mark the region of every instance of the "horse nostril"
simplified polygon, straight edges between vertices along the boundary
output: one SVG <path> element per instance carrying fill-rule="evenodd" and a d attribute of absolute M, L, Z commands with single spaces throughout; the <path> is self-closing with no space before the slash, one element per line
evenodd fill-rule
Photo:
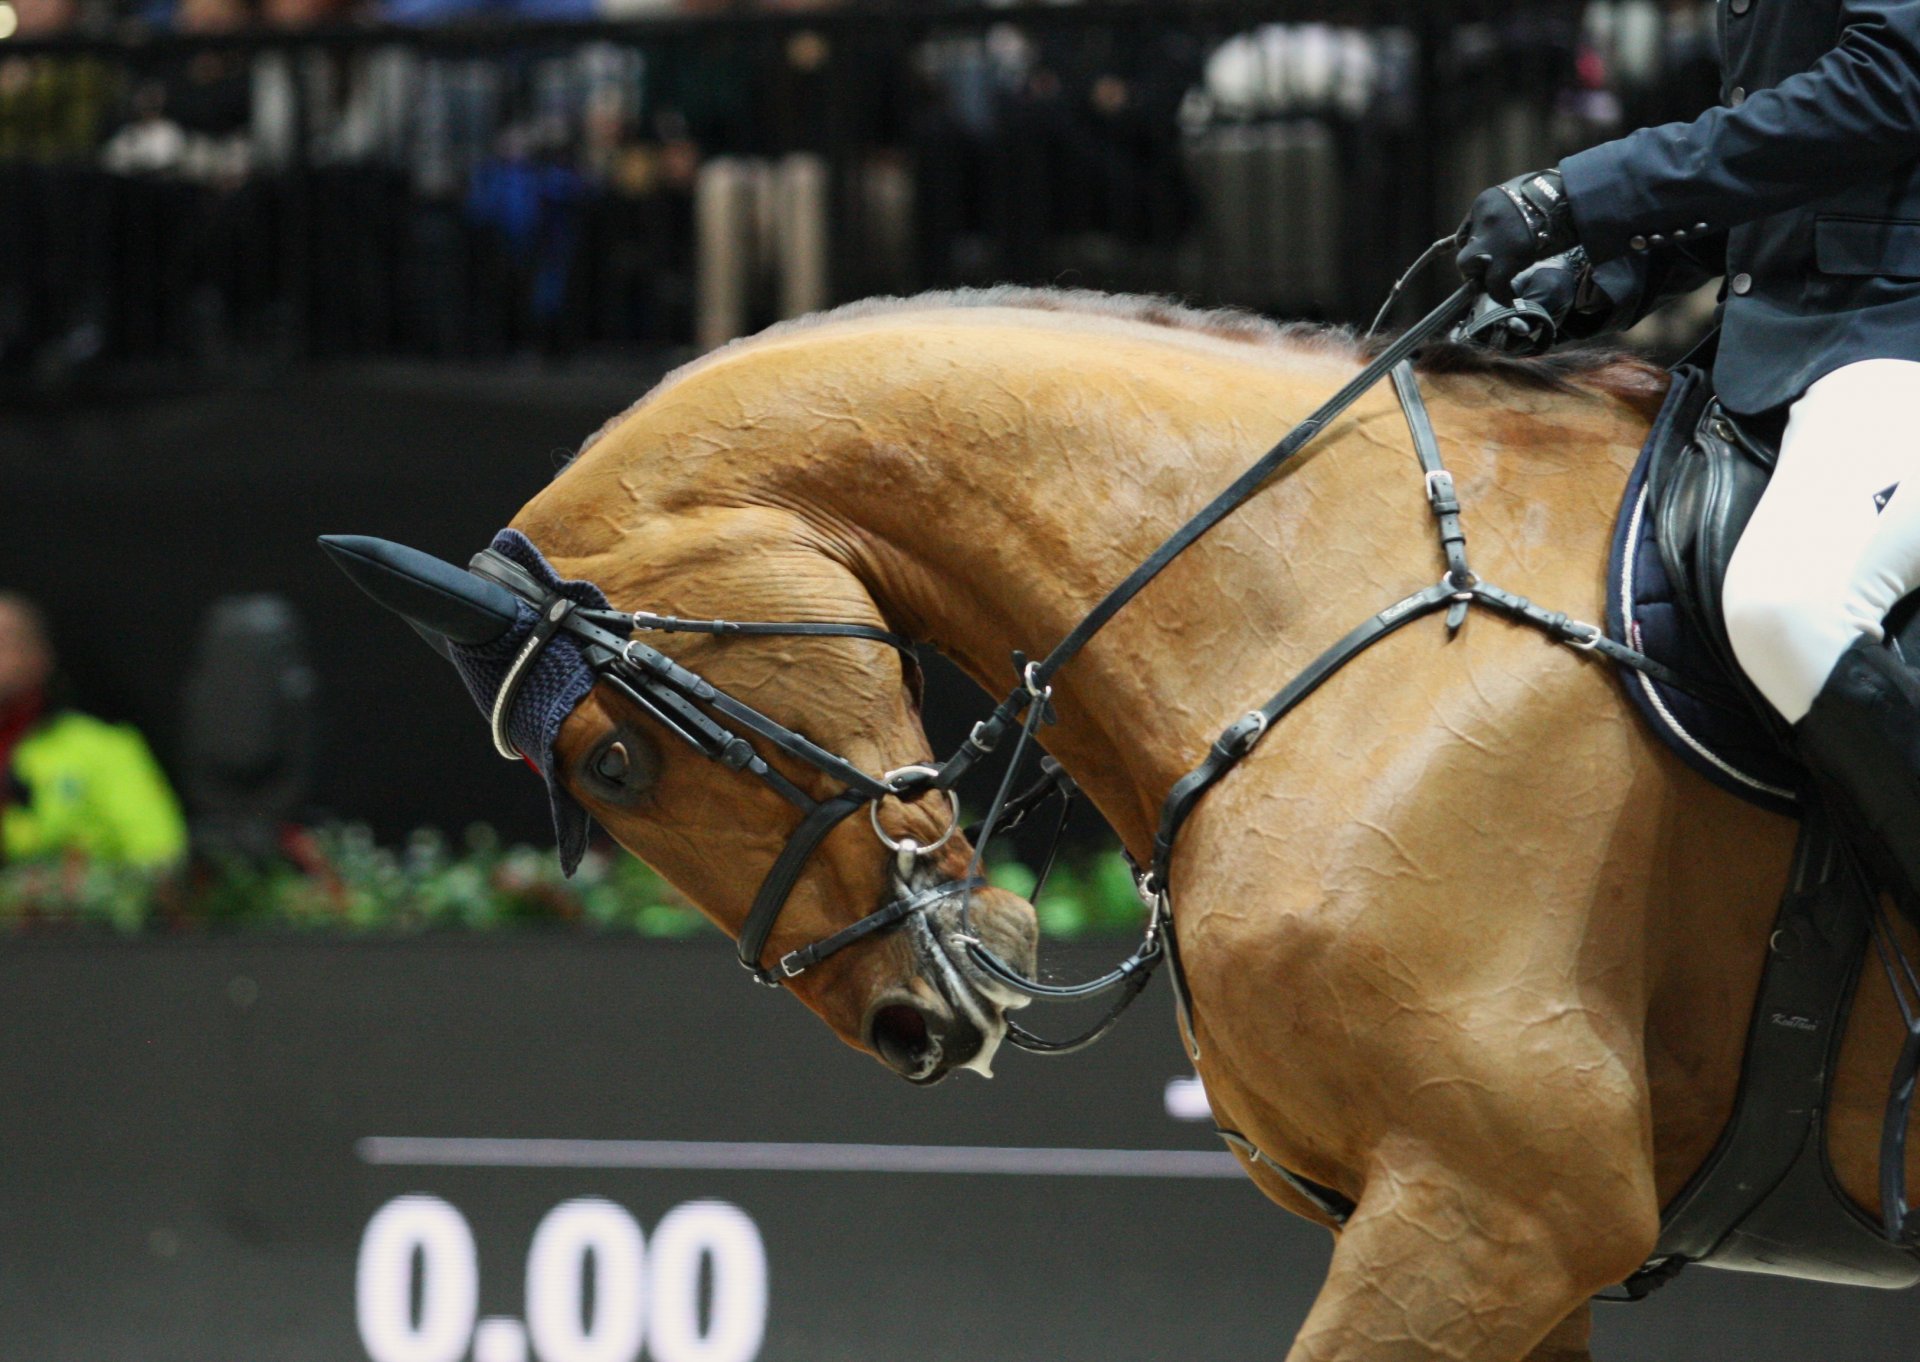
<path fill-rule="evenodd" d="M 894 1003 L 881 1008 L 874 1014 L 869 1027 L 871 1044 L 883 1061 L 900 1073 L 909 1077 L 919 1076 L 933 1047 L 933 1041 L 925 1015 L 918 1008 L 906 1003 Z"/>

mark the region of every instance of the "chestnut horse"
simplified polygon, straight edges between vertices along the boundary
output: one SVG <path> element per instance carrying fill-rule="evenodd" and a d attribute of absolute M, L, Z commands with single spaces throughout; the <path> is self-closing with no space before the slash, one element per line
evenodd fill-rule
<path fill-rule="evenodd" d="M 1288 1168 L 1353 1200 L 1326 1282 L 1289 1356 L 1295 1362 L 1501 1361 L 1587 1358 L 1588 1296 L 1636 1270 L 1655 1244 L 1660 1210 L 1708 1155 L 1729 1116 L 1766 938 L 1788 867 L 1795 826 L 1722 793 L 1675 760 L 1642 726 L 1606 665 L 1483 613 L 1451 640 L 1437 617 L 1411 626 L 1341 671 L 1197 808 L 1173 860 L 1171 905 L 1193 998 L 1200 1073 L 1217 1117 Z M 610 424 L 513 521 L 566 576 L 592 579 L 620 607 L 704 618 L 868 621 L 930 642 L 993 693 L 1008 685 L 1010 652 L 1045 653 L 1113 583 L 1364 362 L 1345 335 L 1133 300 L 1003 291 L 859 305 L 766 332 L 687 366 Z M 1122 612 L 1058 678 L 1048 745 L 1139 859 L 1147 856 L 1160 801 L 1218 734 L 1348 629 L 1441 573 L 1412 445 L 1389 388 L 1379 388 Z M 1620 359 L 1430 375 L 1429 400 L 1485 577 L 1581 619 L 1601 619 L 1612 516 L 1664 382 L 1655 370 Z M 643 743 L 639 774 L 616 791 L 592 780 L 586 761 L 616 725 L 644 736 L 649 722 L 600 685 L 565 723 L 557 748 L 569 785 L 610 833 L 732 932 L 798 815 L 770 790 L 664 739 Z M 887 649 L 862 639 L 673 637 L 659 646 L 711 681 L 874 774 L 930 759 L 908 678 Z M 906 934 L 875 936 L 792 982 L 793 992 L 853 1047 L 875 1049 L 875 1018 L 908 1008 L 938 1033 L 964 1026 Z M 1900 1031 L 1886 983 L 1868 973 L 1828 1119 L 1838 1177 L 1861 1207 L 1874 1207 L 1881 1099 Z M 832 834 L 803 874 L 768 950 L 771 959 L 863 916 L 888 894 L 890 859 L 859 818 Z M 1008 959 L 1031 961 L 1034 929 L 1026 903 L 991 891 L 974 904 L 979 928 Z M 930 842 L 946 821 L 940 796 L 881 805 L 888 833 Z M 1247 1173 L 1288 1210 L 1325 1218 L 1264 1167 Z M 990 1032 L 1004 1025 L 1003 994 L 974 979 Z M 824 797 L 821 776 L 762 749 L 793 780 Z M 970 852 L 957 838 L 935 868 L 958 877 Z"/>

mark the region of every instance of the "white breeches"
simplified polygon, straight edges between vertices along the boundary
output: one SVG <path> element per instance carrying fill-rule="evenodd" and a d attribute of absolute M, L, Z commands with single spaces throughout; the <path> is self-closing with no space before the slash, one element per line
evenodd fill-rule
<path fill-rule="evenodd" d="M 1885 615 L 1920 582 L 1920 362 L 1879 359 L 1850 364 L 1819 380 L 1791 409 L 1776 473 L 1732 557 L 1724 590 L 1725 620 L 1737 658 L 1756 687 L 1790 723 L 1804 718 L 1841 655 L 1859 638 L 1882 639 Z"/>

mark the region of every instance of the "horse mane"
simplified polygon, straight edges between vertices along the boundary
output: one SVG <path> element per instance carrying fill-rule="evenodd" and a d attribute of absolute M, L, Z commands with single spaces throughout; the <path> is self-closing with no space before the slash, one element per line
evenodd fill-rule
<path fill-rule="evenodd" d="M 635 407 L 682 376 L 742 347 L 842 322 L 937 310 L 1003 308 L 1098 317 L 1192 333 L 1235 342 L 1343 356 L 1365 363 L 1392 341 L 1390 333 L 1368 338 L 1349 325 L 1304 321 L 1278 322 L 1240 307 L 1198 308 L 1163 295 L 1106 293 L 1098 290 L 999 285 L 988 287 L 930 291 L 908 296 L 875 296 L 779 322 L 749 336 L 736 339 L 669 372 Z M 1620 346 L 1584 344 L 1566 347 L 1538 357 L 1513 356 L 1479 346 L 1437 342 L 1425 346 L 1415 361 L 1417 371 L 1436 376 L 1481 376 L 1521 388 L 1558 393 L 1597 392 L 1620 400 L 1652 418 L 1668 390 L 1670 376 L 1665 369 Z M 625 411 L 602 426 L 581 446 L 582 453 L 625 415 Z"/>

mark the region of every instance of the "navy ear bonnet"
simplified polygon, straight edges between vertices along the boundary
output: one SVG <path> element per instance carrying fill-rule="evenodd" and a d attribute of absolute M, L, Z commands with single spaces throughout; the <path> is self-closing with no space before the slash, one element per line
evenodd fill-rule
<path fill-rule="evenodd" d="M 564 872 L 571 877 L 583 857 L 594 825 L 588 812 L 565 790 L 557 775 L 554 745 L 563 722 L 594 685 L 594 676 L 576 640 L 564 632 L 550 638 L 535 660 L 518 693 L 506 726 L 510 742 L 541 775 L 547 786 L 557 845 Z M 516 596 L 517 621 L 505 634 L 482 646 L 449 645 L 450 657 L 483 716 L 489 716 L 512 664 L 540 619 L 536 609 Z M 592 582 L 561 579 L 533 543 L 516 530 L 501 530 L 489 547 L 522 568 L 549 590 L 588 608 L 608 609 L 610 602 Z"/>

